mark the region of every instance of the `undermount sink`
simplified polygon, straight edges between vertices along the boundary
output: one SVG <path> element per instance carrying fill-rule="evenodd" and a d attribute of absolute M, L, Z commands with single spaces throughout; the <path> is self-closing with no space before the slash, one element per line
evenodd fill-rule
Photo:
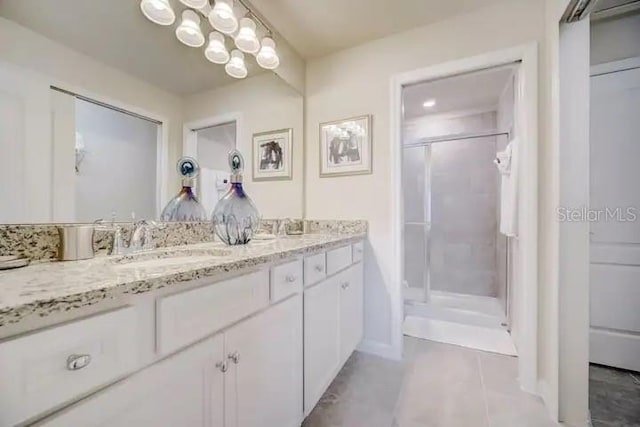
<path fill-rule="evenodd" d="M 160 267 L 174 265 L 180 265 L 195 264 L 210 261 L 213 259 L 225 257 L 231 254 L 231 250 L 216 248 L 174 248 L 169 250 L 143 252 L 126 255 L 112 259 L 111 261 L 115 268 L 119 269 L 134 268 L 147 268 Z"/>

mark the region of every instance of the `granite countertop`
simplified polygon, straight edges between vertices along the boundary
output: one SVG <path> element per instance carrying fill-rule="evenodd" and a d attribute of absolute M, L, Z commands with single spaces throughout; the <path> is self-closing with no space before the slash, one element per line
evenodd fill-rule
<path fill-rule="evenodd" d="M 355 242 L 366 237 L 366 232 L 335 234 L 307 234 L 299 236 L 289 236 L 274 240 L 255 241 L 243 246 L 230 247 L 220 243 L 205 243 L 159 249 L 131 256 L 109 257 L 98 257 L 90 260 L 66 262 L 46 262 L 15 270 L 0 271 L 0 327 L 21 322 L 34 317 L 45 317 L 56 313 L 67 312 L 121 296 L 144 293 L 189 281 L 209 277 L 213 279 L 226 273 L 235 272 L 292 257 L 320 251 Z"/>

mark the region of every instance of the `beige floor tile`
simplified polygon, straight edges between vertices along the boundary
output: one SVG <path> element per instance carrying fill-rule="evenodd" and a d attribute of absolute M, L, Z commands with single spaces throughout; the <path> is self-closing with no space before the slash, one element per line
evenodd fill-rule
<path fill-rule="evenodd" d="M 428 427 L 482 427 L 488 425 L 485 401 L 481 390 L 466 390 L 464 384 L 460 383 L 444 389 L 440 388 L 434 388 L 430 392 L 419 395 L 412 395 L 410 390 L 407 394 L 403 394 L 396 413 L 397 424 L 401 427 L 417 425 Z"/>
<path fill-rule="evenodd" d="M 488 391 L 506 394 L 514 393 L 515 394 L 521 393 L 521 389 L 518 382 L 518 358 L 491 353 L 484 353 L 480 352 L 478 356 L 484 388 Z"/>
<path fill-rule="evenodd" d="M 540 398 L 521 392 L 516 395 L 507 395 L 488 391 L 486 394 L 489 423 L 489 427 L 547 427 L 558 426 L 550 418 L 543 403 Z"/>
<path fill-rule="evenodd" d="M 353 401 L 344 400 L 328 405 L 320 406 L 316 407 L 303 423 L 302 427 L 391 427 L 393 422 L 393 413 L 383 409 L 374 405 L 369 405 Z"/>

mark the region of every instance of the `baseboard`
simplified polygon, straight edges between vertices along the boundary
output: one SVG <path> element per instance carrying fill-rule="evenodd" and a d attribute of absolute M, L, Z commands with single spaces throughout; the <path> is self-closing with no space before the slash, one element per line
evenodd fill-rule
<path fill-rule="evenodd" d="M 551 397 L 550 393 L 551 391 L 548 383 L 543 380 L 539 380 L 537 387 L 537 394 L 542 400 L 549 415 L 553 421 L 558 422 L 558 412 L 556 404 L 558 402 L 550 402 Z"/>
<path fill-rule="evenodd" d="M 357 350 L 366 353 L 385 358 L 395 360 L 402 360 L 402 353 L 401 349 L 396 349 L 393 345 L 377 341 L 369 340 L 365 339 L 358 344 Z"/>

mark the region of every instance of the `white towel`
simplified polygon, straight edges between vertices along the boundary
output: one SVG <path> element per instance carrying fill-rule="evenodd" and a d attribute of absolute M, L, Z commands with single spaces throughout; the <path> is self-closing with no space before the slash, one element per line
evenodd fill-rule
<path fill-rule="evenodd" d="M 226 192 L 229 186 L 228 182 L 229 172 L 222 171 L 204 168 L 201 168 L 200 175 L 200 186 L 199 190 L 200 200 L 208 216 L 210 216 L 218 201 Z"/>
<path fill-rule="evenodd" d="M 500 227 L 500 232 L 506 236 L 513 237 L 517 237 L 518 199 L 518 142 L 516 138 L 507 145 L 504 151 L 497 153 L 495 162 L 501 176 Z"/>

